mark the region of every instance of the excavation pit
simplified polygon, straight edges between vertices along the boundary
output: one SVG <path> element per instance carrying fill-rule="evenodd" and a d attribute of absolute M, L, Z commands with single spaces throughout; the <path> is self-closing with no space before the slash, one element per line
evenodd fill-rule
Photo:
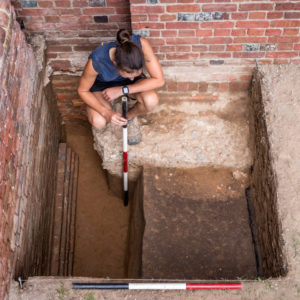
<path fill-rule="evenodd" d="M 188 168 L 152 165 L 146 164 L 140 167 L 136 183 L 131 185 L 132 195 L 129 208 L 123 207 L 122 198 L 116 196 L 115 184 L 112 179 L 121 182 L 121 178 L 102 169 L 102 162 L 96 151 L 92 150 L 95 141 L 90 126 L 87 122 L 67 124 L 67 142 L 79 156 L 79 194 L 82 185 L 88 193 L 82 198 L 78 197 L 77 212 L 77 234 L 82 230 L 76 239 L 76 247 L 82 241 L 82 249 L 105 247 L 98 254 L 86 251 L 81 258 L 75 247 L 74 280 L 84 282 L 107 282 L 139 280 L 148 281 L 156 280 L 161 281 L 173 280 L 177 281 L 214 280 L 243 280 L 246 287 L 242 294 L 246 296 L 254 289 L 260 295 L 267 293 L 272 299 L 280 281 L 282 291 L 287 291 L 296 286 L 293 280 L 297 267 L 287 279 L 275 279 L 286 275 L 288 270 L 283 242 L 286 237 L 287 219 L 278 217 L 278 209 L 285 203 L 285 210 L 291 207 L 286 198 L 284 202 L 282 191 L 277 195 L 277 180 L 282 180 L 282 173 L 276 173 L 274 162 L 278 157 L 271 153 L 274 149 L 267 130 L 270 120 L 276 123 L 280 110 L 272 111 L 270 94 L 264 103 L 265 90 L 260 84 L 270 70 L 255 72 L 250 101 L 247 97 L 240 102 L 244 108 L 235 120 L 236 125 L 247 124 L 245 132 L 250 135 L 239 135 L 246 141 L 244 150 L 236 153 L 247 153 L 246 158 L 242 164 L 229 166 L 215 165 L 198 166 L 194 168 Z M 94 168 L 103 175 L 100 187 L 106 193 L 93 199 L 88 197 L 91 187 L 80 169 L 83 165 L 89 173 Z M 267 283 L 275 289 L 268 290 L 257 283 L 249 283 L 248 279 L 254 279 L 258 277 L 263 278 L 274 277 Z M 199 119 L 208 115 L 228 121 L 228 114 L 210 112 L 198 114 Z M 287 241 L 287 251 L 297 258 L 297 244 Z M 71 280 L 57 279 L 53 278 L 53 286 L 63 285 L 70 288 Z M 114 237 L 106 246 L 102 238 L 111 229 Z M 104 222 L 110 220 L 106 230 L 101 230 L 96 227 L 100 220 Z M 118 260 L 111 255 L 116 246 L 121 245 Z M 292 242 L 298 236 L 295 224 L 288 222 L 293 227 Z M 28 283 L 36 287 L 40 278 L 31 278 Z M 293 151 L 280 154 L 288 161 L 289 155 L 295 158 Z M 84 201 L 86 206 L 91 206 L 88 216 L 84 211 Z M 216 300 L 220 295 L 212 292 L 209 297 Z M 113 295 L 117 299 L 124 296 L 121 292 Z M 97 177 L 93 182 L 93 188 L 99 185 Z M 281 225 L 282 219 L 285 227 L 283 236 Z M 295 105 L 293 96 L 288 105 Z M 155 119 L 155 112 L 147 117 Z M 274 135 L 276 131 L 273 126 L 270 132 Z M 146 126 L 158 123 L 148 122 Z M 265 119 L 265 110 L 269 110 Z M 293 119 L 297 111 L 292 112 Z M 89 156 L 93 156 L 93 160 L 89 161 Z M 109 190 L 106 181 L 111 184 Z M 89 229 L 87 223 L 92 220 Z M 87 264 L 78 265 L 80 261 Z M 247 115 L 248 119 L 240 118 Z M 296 199 L 292 194 L 291 199 Z M 78 147 L 82 147 L 81 153 Z M 85 256 L 85 260 L 80 259 Z"/>

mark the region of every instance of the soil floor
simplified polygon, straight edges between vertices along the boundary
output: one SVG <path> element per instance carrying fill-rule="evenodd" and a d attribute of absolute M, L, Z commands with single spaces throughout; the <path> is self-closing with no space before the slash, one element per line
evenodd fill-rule
<path fill-rule="evenodd" d="M 74 276 L 122 278 L 124 274 L 125 253 L 129 216 L 129 210 L 123 206 L 122 200 L 117 197 L 108 189 L 106 176 L 101 166 L 101 159 L 93 147 L 93 140 L 91 126 L 86 122 L 74 122 L 66 125 L 67 141 L 68 145 L 79 155 L 79 167 L 78 190 L 76 217 L 76 236 L 74 266 Z"/>

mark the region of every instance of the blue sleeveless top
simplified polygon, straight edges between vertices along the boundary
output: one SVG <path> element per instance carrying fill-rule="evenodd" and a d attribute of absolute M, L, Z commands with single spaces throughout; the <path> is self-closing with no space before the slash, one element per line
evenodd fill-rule
<path fill-rule="evenodd" d="M 103 82 L 118 81 L 122 81 L 127 78 L 122 77 L 118 72 L 115 66 L 111 60 L 109 56 L 109 50 L 112 48 L 117 46 L 117 41 L 111 42 L 102 42 L 96 49 L 92 51 L 88 58 L 92 60 L 92 64 L 95 70 L 98 74 L 96 79 Z M 137 43 L 141 47 L 142 47 L 140 39 L 140 35 L 131 35 L 131 41 Z"/>

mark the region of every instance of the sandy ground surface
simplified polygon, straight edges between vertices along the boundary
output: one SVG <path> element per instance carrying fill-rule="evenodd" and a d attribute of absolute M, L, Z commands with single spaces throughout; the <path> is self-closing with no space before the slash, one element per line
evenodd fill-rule
<path fill-rule="evenodd" d="M 118 278 L 124 276 L 125 252 L 128 226 L 129 210 L 123 206 L 122 200 L 118 198 L 108 189 L 105 174 L 101 166 L 101 161 L 98 155 L 93 148 L 93 140 L 90 125 L 86 122 L 72 123 L 66 126 L 67 132 L 67 143 L 79 156 L 79 165 L 78 194 L 76 216 L 76 236 L 74 266 L 74 276 L 85 276 Z"/>
<path fill-rule="evenodd" d="M 218 96 L 216 101 L 178 101 L 174 100 L 160 105 L 152 112 L 138 118 L 142 134 L 142 140 L 140 144 L 128 147 L 129 163 L 129 177 L 134 181 L 137 177 L 141 166 L 147 164 L 160 167 L 194 167 L 208 165 L 241 168 L 248 168 L 251 163 L 251 153 L 249 149 L 248 98 L 245 93 L 239 93 L 231 94 L 225 93 Z M 117 127 L 109 124 L 103 131 L 94 132 L 95 148 L 103 160 L 103 167 L 113 174 L 121 176 L 122 172 L 122 128 Z M 130 126 L 127 131 L 130 132 Z"/>

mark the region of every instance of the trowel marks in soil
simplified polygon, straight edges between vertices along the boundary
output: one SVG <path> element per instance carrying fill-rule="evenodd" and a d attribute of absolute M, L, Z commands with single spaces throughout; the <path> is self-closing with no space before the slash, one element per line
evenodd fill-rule
<path fill-rule="evenodd" d="M 145 225 L 142 243 L 142 249 L 131 249 L 130 265 L 135 266 L 137 257 L 141 254 L 139 263 L 140 267 L 136 275 L 130 272 L 136 272 L 129 266 L 129 276 L 141 276 L 145 278 L 182 279 L 235 279 L 239 277 L 251 279 L 257 276 L 255 259 L 249 222 L 245 192 L 247 178 L 238 176 L 236 172 L 231 169 L 224 168 L 202 167 L 191 169 L 170 169 L 145 167 L 141 181 L 143 190 L 140 194 L 143 199 Z M 132 225 L 139 223 L 141 216 L 133 215 Z M 131 231 L 130 238 L 137 237 L 138 233 Z M 138 203 L 133 203 L 133 212 L 134 206 Z M 138 226 L 131 226 L 132 229 Z"/>

